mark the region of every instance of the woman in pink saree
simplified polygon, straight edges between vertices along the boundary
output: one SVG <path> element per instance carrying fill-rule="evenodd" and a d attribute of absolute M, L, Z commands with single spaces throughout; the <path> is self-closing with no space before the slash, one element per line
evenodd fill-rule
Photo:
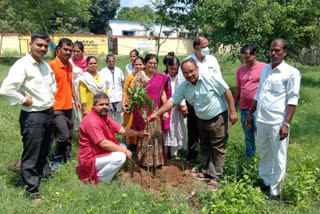
<path fill-rule="evenodd" d="M 164 147 L 164 141 L 163 130 L 166 130 L 170 128 L 170 120 L 169 118 L 170 112 L 165 113 L 162 118 L 158 118 L 156 122 L 147 124 L 143 118 L 142 119 L 141 111 L 133 111 L 134 122 L 133 127 L 136 130 L 140 131 L 145 129 L 150 135 L 147 137 L 140 138 L 137 147 L 137 151 L 138 163 L 143 166 L 156 167 L 160 166 L 165 164 L 166 158 Z M 146 92 L 152 99 L 154 103 L 152 109 L 153 112 L 157 111 L 171 96 L 170 80 L 168 76 L 160 73 L 156 72 L 158 61 L 157 55 L 152 54 L 148 54 L 145 58 L 145 70 L 138 73 L 135 77 L 134 81 L 136 85 L 144 84 L 142 86 L 148 86 Z M 147 106 L 143 105 L 147 112 L 147 117 L 151 114 L 148 110 Z"/>

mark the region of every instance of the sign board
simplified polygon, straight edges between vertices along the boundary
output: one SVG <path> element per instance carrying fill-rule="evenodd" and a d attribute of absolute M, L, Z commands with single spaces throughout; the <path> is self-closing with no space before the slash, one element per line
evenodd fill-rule
<path fill-rule="evenodd" d="M 137 40 L 137 41 L 136 45 L 137 49 L 150 50 L 154 49 L 153 48 L 153 41 L 147 41 Z"/>

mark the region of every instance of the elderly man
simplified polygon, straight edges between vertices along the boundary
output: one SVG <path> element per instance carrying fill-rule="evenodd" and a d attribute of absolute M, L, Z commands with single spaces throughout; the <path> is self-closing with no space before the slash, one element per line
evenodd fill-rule
<path fill-rule="evenodd" d="M 213 190 L 217 189 L 223 170 L 226 151 L 226 147 L 229 130 L 229 118 L 232 124 L 236 122 L 238 118 L 236 113 L 232 94 L 224 80 L 218 75 L 212 72 L 200 72 L 196 62 L 191 58 L 182 61 L 181 68 L 184 76 L 186 80 L 179 87 L 175 93 L 159 110 L 148 117 L 148 121 L 153 121 L 158 117 L 178 104 L 185 98 L 193 107 L 198 118 L 197 125 L 200 136 L 200 141 L 202 162 L 203 166 L 202 171 L 193 175 L 200 180 L 209 180 L 208 188 Z M 230 110 L 230 114 L 228 119 L 228 105 Z"/>
<path fill-rule="evenodd" d="M 69 61 L 72 53 L 73 48 L 73 44 L 71 40 L 66 38 L 62 38 L 59 42 L 56 51 L 57 55 L 54 60 L 53 60 L 48 63 L 51 67 L 55 74 L 57 85 L 57 93 L 55 94 L 54 113 L 55 126 L 56 130 L 57 137 L 55 149 L 52 158 L 52 162 L 51 164 L 53 168 L 59 168 L 60 163 L 66 163 L 70 157 L 73 135 L 72 103 L 72 99 L 74 100 L 76 107 L 80 109 L 82 107 L 78 101 L 73 85 L 72 80 L 73 70 L 72 65 Z"/>
<path fill-rule="evenodd" d="M 246 124 L 247 128 L 251 128 L 251 122 L 253 113 L 257 110 L 257 132 L 258 152 L 260 157 L 259 166 L 259 174 L 265 183 L 260 187 L 264 191 L 270 189 L 270 193 L 269 200 L 279 200 L 281 188 L 280 183 L 283 179 L 285 175 L 287 151 L 289 140 L 289 135 L 290 123 L 294 114 L 297 103 L 298 105 L 300 82 L 301 77 L 299 71 L 295 68 L 285 63 L 284 58 L 287 54 L 287 42 L 282 39 L 276 39 L 271 42 L 269 53 L 271 59 L 271 63 L 264 67 L 261 72 L 260 81 L 254 100 L 255 100 L 246 120 Z"/>
<path fill-rule="evenodd" d="M 245 64 L 238 69 L 236 79 L 236 86 L 234 94 L 235 104 L 236 106 L 240 99 L 240 104 L 241 120 L 243 132 L 245 136 L 245 157 L 248 158 L 251 156 L 255 155 L 256 149 L 255 142 L 256 122 L 256 114 L 253 114 L 253 117 L 251 121 L 251 129 L 247 129 L 245 125 L 245 121 L 247 117 L 248 113 L 252 106 L 253 100 L 255 94 L 259 83 L 261 70 L 266 64 L 262 62 L 256 61 L 256 49 L 254 45 L 248 44 L 241 48 L 241 58 Z"/>
<path fill-rule="evenodd" d="M 55 76 L 51 68 L 43 59 L 48 51 L 49 37 L 46 33 L 41 32 L 37 33 L 33 33 L 31 37 L 30 48 L 30 52 L 16 62 L 10 69 L 8 75 L 3 82 L 0 90 L 0 94 L 8 98 L 11 105 L 19 105 L 21 112 L 19 120 L 23 144 L 23 151 L 21 159 L 21 176 L 27 187 L 26 190 L 27 195 L 30 195 L 34 201 L 39 202 L 41 198 L 39 191 L 40 177 L 45 177 L 50 175 L 50 171 L 43 169 L 49 169 L 47 162 L 47 157 L 49 153 L 54 135 L 54 126 L 52 110 L 54 103 L 54 95 L 56 91 L 56 85 Z"/>
<path fill-rule="evenodd" d="M 80 125 L 79 140 L 79 149 L 78 154 L 79 166 L 77 167 L 77 171 L 80 176 L 81 181 L 84 182 L 88 181 L 96 184 L 100 181 L 110 181 L 127 159 L 131 159 L 132 155 L 131 151 L 121 146 L 117 140 L 115 133 L 127 136 L 145 137 L 149 134 L 144 131 L 134 131 L 120 125 L 111 119 L 108 113 L 110 106 L 109 97 L 103 93 L 97 93 L 94 97 L 93 109 L 85 116 Z"/>
<path fill-rule="evenodd" d="M 210 50 L 209 49 L 209 41 L 204 37 L 200 36 L 196 37 L 193 43 L 194 53 L 186 58 L 192 58 L 196 63 L 199 69 L 200 73 L 205 72 L 214 73 L 221 77 L 221 73 L 219 65 L 217 60 L 214 56 L 209 54 Z M 197 117 L 194 110 L 193 106 L 183 100 L 180 104 L 180 109 L 183 115 L 187 117 L 188 139 L 188 147 L 187 164 L 192 164 L 196 159 L 198 155 L 197 149 L 199 140 L 199 134 L 198 130 L 196 126 L 197 122 Z M 178 73 L 178 87 L 185 79 L 180 66 Z"/>

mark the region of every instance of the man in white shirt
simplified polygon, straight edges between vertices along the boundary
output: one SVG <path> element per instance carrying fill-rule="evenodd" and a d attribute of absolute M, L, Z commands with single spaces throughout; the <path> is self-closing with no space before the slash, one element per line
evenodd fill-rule
<path fill-rule="evenodd" d="M 282 39 L 276 39 L 271 42 L 269 53 L 271 59 L 271 63 L 265 66 L 261 72 L 260 81 L 256 94 L 254 98 L 254 102 L 246 120 L 246 124 L 247 128 L 251 128 L 250 126 L 253 113 L 257 110 L 257 132 L 258 152 L 260 157 L 259 166 L 259 174 L 265 183 L 260 187 L 264 191 L 270 189 L 270 193 L 269 200 L 280 200 L 280 193 L 281 189 L 280 182 L 284 179 L 285 175 L 287 151 L 289 140 L 289 135 L 290 123 L 294 114 L 299 97 L 300 81 L 301 78 L 300 73 L 297 69 L 285 63 L 284 58 L 287 53 L 287 42 Z"/>
<path fill-rule="evenodd" d="M 42 199 L 38 190 L 41 177 L 51 175 L 48 171 L 44 174 L 48 166 L 47 159 L 51 146 L 54 135 L 54 126 L 52 110 L 54 103 L 54 95 L 56 92 L 56 85 L 55 76 L 51 68 L 43 59 L 48 50 L 49 37 L 46 33 L 40 32 L 38 33 L 33 33 L 31 37 L 30 48 L 30 52 L 16 62 L 10 69 L 8 75 L 5 79 L 0 89 L 0 95 L 7 97 L 11 105 L 19 105 L 21 109 L 21 113 L 19 119 L 24 150 L 21 159 L 21 176 L 27 187 L 26 190 L 27 195 L 30 195 L 34 201 L 38 202 Z"/>
<path fill-rule="evenodd" d="M 107 67 L 103 68 L 100 72 L 101 77 L 106 81 L 107 86 L 109 95 L 110 103 L 110 110 L 108 114 L 112 117 L 111 118 L 120 124 L 122 124 L 123 119 L 123 115 L 121 103 L 122 99 L 122 90 L 124 83 L 124 77 L 123 73 L 120 68 L 119 68 L 115 66 L 116 60 L 114 56 L 115 55 L 110 54 L 105 57 L 107 58 L 106 59 Z"/>
<path fill-rule="evenodd" d="M 193 43 L 194 53 L 185 59 L 192 58 L 196 62 L 200 72 L 205 72 L 214 73 L 218 76 L 222 77 L 220 68 L 217 60 L 214 56 L 209 54 L 209 41 L 204 37 L 200 36 L 195 39 Z M 180 109 L 183 115 L 187 117 L 188 141 L 188 147 L 187 164 L 192 164 L 196 159 L 198 155 L 197 149 L 199 142 L 199 135 L 198 130 L 196 125 L 197 123 L 197 117 L 194 110 L 193 106 L 184 100 L 180 104 Z M 182 72 L 180 66 L 178 73 L 178 84 L 177 89 L 185 79 Z"/>

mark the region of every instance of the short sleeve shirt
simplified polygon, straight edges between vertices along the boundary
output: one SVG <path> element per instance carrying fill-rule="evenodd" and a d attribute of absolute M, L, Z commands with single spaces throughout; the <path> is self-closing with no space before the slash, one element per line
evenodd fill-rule
<path fill-rule="evenodd" d="M 103 78 L 106 82 L 107 87 L 109 94 L 110 103 L 121 102 L 122 100 L 122 85 L 124 81 L 124 77 L 123 73 L 120 68 L 116 67 L 115 67 L 113 71 L 111 70 L 107 67 L 104 67 L 99 73 Z"/>
<path fill-rule="evenodd" d="M 96 119 L 94 110 L 93 110 L 87 114 L 82 121 L 80 126 L 79 137 L 79 153 L 82 157 L 86 157 L 86 159 L 89 159 L 93 157 L 93 156 L 98 157 L 109 155 L 111 152 L 103 149 L 97 144 L 99 143 L 105 139 L 109 140 L 104 132 L 104 130 L 100 122 Z M 106 123 L 102 125 L 108 126 L 108 128 L 115 139 L 115 133 L 119 131 L 121 127 L 118 123 L 112 120 L 109 115 L 106 115 Z M 119 144 L 118 142 L 114 142 L 114 143 Z"/>
<path fill-rule="evenodd" d="M 236 81 L 237 79 L 237 84 L 240 88 L 240 109 L 249 110 L 250 110 L 253 102 L 254 96 L 256 92 L 258 85 L 259 85 L 260 75 L 262 69 L 266 64 L 262 62 L 257 61 L 255 65 L 250 69 L 249 69 L 247 65 L 244 65 L 239 68 L 237 72 Z"/>
<path fill-rule="evenodd" d="M 204 72 L 199 72 L 199 79 L 195 85 L 185 80 L 178 88 L 174 95 L 169 99 L 175 104 L 179 104 L 184 98 L 194 107 L 196 115 L 201 119 L 205 120 L 209 120 L 213 118 L 219 114 L 225 111 L 228 107 L 224 97 L 224 94 L 229 87 L 227 85 L 221 77 L 216 74 L 212 73 Z"/>
<path fill-rule="evenodd" d="M 57 84 L 57 92 L 55 96 L 54 110 L 67 110 L 72 109 L 72 76 L 73 68 L 72 70 L 72 65 L 68 60 L 68 67 L 65 66 L 60 60 L 58 56 L 56 58 L 48 63 L 52 69 L 55 74 L 55 76 Z"/>

